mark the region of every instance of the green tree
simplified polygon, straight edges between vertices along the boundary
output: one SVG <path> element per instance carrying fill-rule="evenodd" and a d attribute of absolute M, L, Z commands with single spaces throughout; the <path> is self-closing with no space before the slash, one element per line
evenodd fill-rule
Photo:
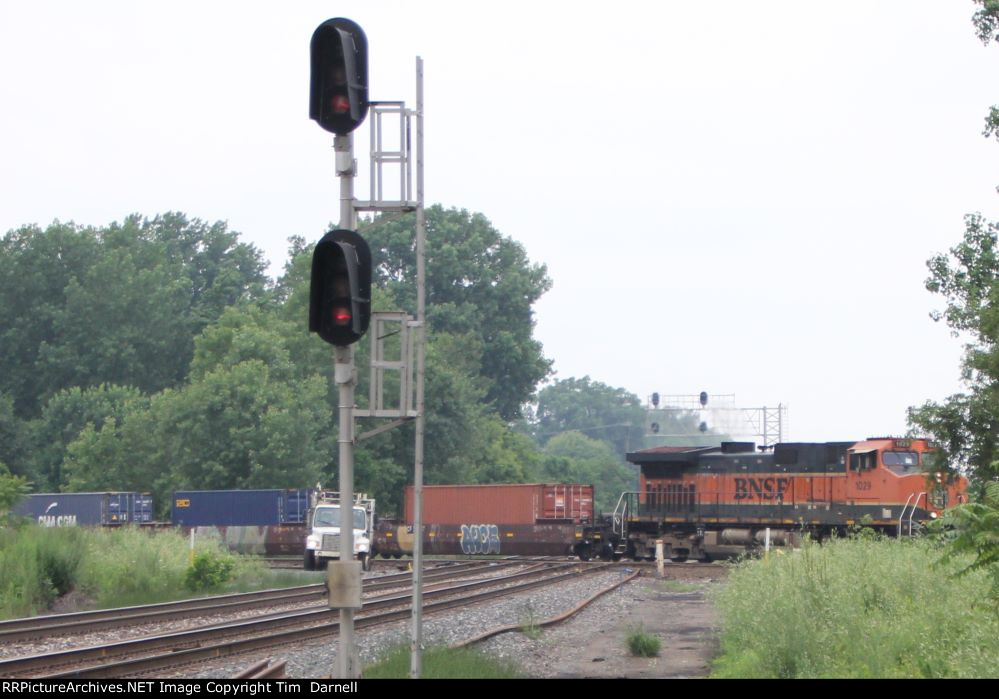
<path fill-rule="evenodd" d="M 946 322 L 955 336 L 961 335 L 967 339 L 961 374 L 968 391 L 950 396 L 942 403 L 930 401 L 921 406 L 908 409 L 911 429 L 934 436 L 941 444 L 940 456 L 931 467 L 935 470 L 959 471 L 967 474 L 981 490 L 988 481 L 999 478 L 999 335 L 999 258 L 997 248 L 998 224 L 986 221 L 979 213 L 965 216 L 965 230 L 963 240 L 946 254 L 936 255 L 927 262 L 930 273 L 925 288 L 945 298 L 946 309 L 931 314 L 934 320 Z M 999 0 L 973 0 L 979 7 L 972 19 L 979 39 L 986 45 L 999 38 Z M 999 136 L 999 108 L 992 107 L 986 119 L 985 137 Z"/>
<path fill-rule="evenodd" d="M 482 349 L 477 374 L 485 379 L 485 398 L 505 421 L 519 417 L 522 406 L 533 396 L 536 385 L 550 373 L 551 361 L 544 358 L 541 345 L 532 336 L 534 326 L 533 305 L 550 287 L 551 283 L 544 265 L 530 263 L 523 246 L 498 232 L 483 215 L 436 205 L 427 209 L 427 315 L 432 333 L 443 333 L 474 338 Z M 408 216 L 395 220 L 379 220 L 364 229 L 375 263 L 375 278 L 406 311 L 415 312 L 415 259 L 414 218 Z"/>
<path fill-rule="evenodd" d="M 545 445 L 543 450 L 545 457 L 542 473 L 545 479 L 565 483 L 582 483 L 594 485 L 597 510 L 603 512 L 609 512 L 613 510 L 622 492 L 633 492 L 637 490 L 637 472 L 634 467 L 627 465 L 608 442 L 592 438 L 576 431 L 567 431 L 551 437 Z"/>
<path fill-rule="evenodd" d="M 0 463 L 6 463 L 14 475 L 24 476 L 34 480 L 36 476 L 30 458 L 31 450 L 29 445 L 27 425 L 15 415 L 13 399 L 0 391 Z"/>
<path fill-rule="evenodd" d="M 134 215 L 100 230 L 56 222 L 44 230 L 30 226 L 9 233 L 0 240 L 0 361 L 6 369 L 0 376 L 0 391 L 10 393 L 20 418 L 35 418 L 48 398 L 64 388 L 112 384 L 133 386 L 148 394 L 183 383 L 193 352 L 193 338 L 229 305 L 243 299 L 264 297 L 266 281 L 263 258 L 253 246 L 238 242 L 238 234 L 227 231 L 224 223 L 207 224 L 175 212 L 149 220 Z"/>
<path fill-rule="evenodd" d="M 487 344 L 478 330 L 451 331 L 434 324 L 428 336 L 426 382 L 425 477 L 428 483 L 497 482 L 523 482 L 539 457 L 537 449 L 527 440 L 511 432 L 487 395 L 493 379 L 482 374 Z M 399 512 L 402 487 L 411 480 L 410 464 L 414 463 L 412 426 L 405 426 L 360 443 L 355 454 L 356 486 L 378 496 L 382 512 Z M 292 238 L 286 271 L 275 287 L 275 297 L 281 302 L 280 317 L 304 328 L 308 305 L 308 291 L 312 248 L 300 238 Z M 297 361 L 330 378 L 330 400 L 333 405 L 338 401 L 331 375 L 332 360 L 330 347 L 305 332 L 288 342 Z M 394 283 L 387 274 L 381 278 L 382 287 L 373 289 L 374 310 L 398 310 L 397 296 L 413 292 L 411 283 Z M 368 374 L 361 368 L 357 390 L 358 405 L 367 405 Z M 356 365 L 365 368 L 369 351 L 368 337 L 355 345 Z M 335 483 L 336 470 L 333 463 L 323 482 Z M 403 266 L 397 271 L 400 281 L 414 271 Z M 372 244 L 376 267 L 380 266 L 381 249 Z M 364 233 L 370 240 L 383 224 L 377 224 Z M 379 422 L 362 420 L 358 431 L 374 425 Z M 400 236 L 412 240 L 411 219 L 406 230 Z"/>
<path fill-rule="evenodd" d="M 22 497 L 30 492 L 30 484 L 25 478 L 12 475 L 4 463 L 0 460 L 0 518 L 6 515 L 9 511 Z"/>
<path fill-rule="evenodd" d="M 614 388 L 585 376 L 556 381 L 539 392 L 536 414 L 536 431 L 539 442 L 543 444 L 557 435 L 569 431 L 581 432 L 592 438 L 608 442 L 616 453 L 623 457 L 627 452 L 642 448 L 642 439 L 645 432 L 645 412 L 638 397 L 622 388 Z"/>
<path fill-rule="evenodd" d="M 161 504 L 171 490 L 306 487 L 319 481 L 332 452 L 331 415 L 324 377 L 299 375 L 283 342 L 289 326 L 269 312 L 251 307 L 227 310 L 217 324 L 209 327 L 197 338 L 189 384 L 155 394 L 144 405 L 132 404 L 120 422 L 110 417 L 101 425 L 88 424 L 68 448 L 65 469 L 70 487 L 76 490 L 99 488 L 154 489 Z"/>
<path fill-rule="evenodd" d="M 962 377 L 969 391 L 951 396 L 942 403 L 930 402 L 909 410 L 909 422 L 914 430 L 934 437 L 941 445 L 941 454 L 932 468 L 964 472 L 980 485 L 999 476 L 999 320 L 999 257 L 997 253 L 998 226 L 975 214 L 966 216 L 964 239 L 946 255 L 936 255 L 927 262 L 931 274 L 926 283 L 927 289 L 945 298 L 946 309 L 932 313 L 934 320 L 944 320 L 956 335 L 960 333 L 967 339 L 962 366 Z"/>
<path fill-rule="evenodd" d="M 59 327 L 67 300 L 66 288 L 70 280 L 81 278 L 100 256 L 100 245 L 97 230 L 55 222 L 44 231 L 35 226 L 27 226 L 8 233 L 0 239 L 0 367 L 0 393 L 7 393 L 13 402 L 16 413 L 23 417 L 32 416 L 47 396 L 73 383 L 50 386 L 39 371 L 39 354 L 60 342 Z"/>
<path fill-rule="evenodd" d="M 47 401 L 40 417 L 31 424 L 30 439 L 32 444 L 31 471 L 36 474 L 36 490 L 57 492 L 64 489 L 67 484 L 63 472 L 67 446 L 77 439 L 86 426 L 100 427 L 110 418 L 116 426 L 120 425 L 131 402 L 143 400 L 137 388 L 105 385 L 92 388 L 75 387 L 59 391 Z"/>
<path fill-rule="evenodd" d="M 999 0 L 973 0 L 981 8 L 972 16 L 978 38 L 987 46 L 992 40 L 999 41 Z M 983 135 L 987 137 L 994 137 L 999 141 L 999 107 L 992 106 L 986 118 Z"/>

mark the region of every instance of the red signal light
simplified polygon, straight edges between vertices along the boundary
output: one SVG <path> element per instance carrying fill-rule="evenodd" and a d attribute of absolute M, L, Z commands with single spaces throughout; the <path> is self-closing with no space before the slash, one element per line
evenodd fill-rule
<path fill-rule="evenodd" d="M 333 320 L 335 325 L 345 326 L 351 324 L 352 316 L 350 309 L 345 307 L 335 307 L 333 310 Z"/>
<path fill-rule="evenodd" d="M 344 114 L 350 111 L 350 103 L 348 97 L 344 95 L 334 95 L 331 100 L 331 108 L 334 114 Z"/>

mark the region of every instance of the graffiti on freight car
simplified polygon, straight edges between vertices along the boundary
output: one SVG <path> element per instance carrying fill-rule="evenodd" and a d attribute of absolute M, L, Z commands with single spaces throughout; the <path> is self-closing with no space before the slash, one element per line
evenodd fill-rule
<path fill-rule="evenodd" d="M 494 524 L 463 525 L 461 527 L 461 549 L 464 554 L 500 554 L 500 543 L 498 526 Z"/>

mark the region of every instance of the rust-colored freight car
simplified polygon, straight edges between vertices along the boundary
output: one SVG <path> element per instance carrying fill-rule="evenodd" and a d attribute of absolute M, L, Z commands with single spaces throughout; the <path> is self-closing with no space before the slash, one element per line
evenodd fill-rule
<path fill-rule="evenodd" d="M 442 555 L 576 555 L 586 558 L 598 556 L 609 558 L 614 548 L 604 538 L 605 527 L 594 523 L 594 486 L 578 484 L 490 484 L 486 485 L 444 485 L 424 486 L 423 493 L 424 550 L 428 553 Z M 403 522 L 381 522 L 375 534 L 376 549 L 384 555 L 409 555 L 413 550 L 413 488 L 407 486 L 405 494 L 405 518 Z"/>
<path fill-rule="evenodd" d="M 534 524 L 540 521 L 561 520 L 587 524 L 593 520 L 594 512 L 593 486 L 578 484 L 484 484 L 480 485 L 432 485 L 423 487 L 423 522 L 429 524 L 464 524 L 484 522 L 512 524 Z M 405 523 L 413 523 L 413 487 L 407 486 L 405 492 Z"/>

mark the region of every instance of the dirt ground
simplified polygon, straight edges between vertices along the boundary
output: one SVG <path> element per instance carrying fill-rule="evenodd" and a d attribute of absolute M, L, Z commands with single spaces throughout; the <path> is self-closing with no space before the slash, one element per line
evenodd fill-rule
<path fill-rule="evenodd" d="M 706 575 L 704 570 L 678 570 L 667 570 L 667 579 L 659 579 L 654 572 L 642 576 L 604 600 L 600 600 L 559 628 L 546 631 L 545 657 L 539 668 L 541 676 L 568 678 L 691 678 L 708 676 L 710 669 L 710 662 L 717 652 L 718 615 L 709 600 L 710 590 L 718 584 L 721 576 L 716 570 Z M 662 648 L 656 658 L 633 657 L 627 649 L 626 638 L 639 627 L 660 640 Z"/>

